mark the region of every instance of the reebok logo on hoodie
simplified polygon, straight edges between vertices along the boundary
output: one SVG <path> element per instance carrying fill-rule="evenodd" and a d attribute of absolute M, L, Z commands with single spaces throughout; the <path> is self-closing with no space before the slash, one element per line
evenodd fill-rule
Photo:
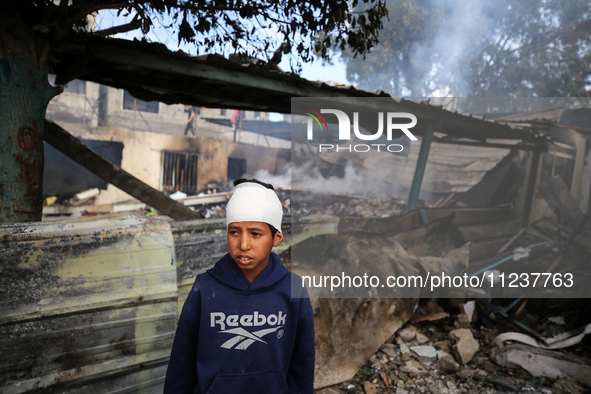
<path fill-rule="evenodd" d="M 266 316 L 256 311 L 252 314 L 238 315 L 231 315 L 227 316 L 222 312 L 214 312 L 210 313 L 210 327 L 220 326 L 221 331 L 219 333 L 235 335 L 220 346 L 223 348 L 245 350 L 254 342 L 261 342 L 267 344 L 261 338 L 266 335 L 275 332 L 280 329 L 285 325 L 287 315 L 280 311 L 276 314 Z M 244 327 L 259 327 L 268 324 L 276 327 L 259 330 L 252 332 L 247 331 Z M 237 327 L 225 330 L 226 325 L 229 327 Z"/>

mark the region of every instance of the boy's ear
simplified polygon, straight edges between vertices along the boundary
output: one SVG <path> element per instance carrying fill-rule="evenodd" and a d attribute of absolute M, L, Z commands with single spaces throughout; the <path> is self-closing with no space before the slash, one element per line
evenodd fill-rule
<path fill-rule="evenodd" d="M 274 237 L 273 242 L 273 246 L 278 246 L 282 242 L 284 238 L 283 239 L 283 235 L 281 232 L 277 231 Z"/>

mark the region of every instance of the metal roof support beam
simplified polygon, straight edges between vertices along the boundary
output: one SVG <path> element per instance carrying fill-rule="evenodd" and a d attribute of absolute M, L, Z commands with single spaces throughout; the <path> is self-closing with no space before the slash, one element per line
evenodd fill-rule
<path fill-rule="evenodd" d="M 415 170 L 411 187 L 407 204 L 407 210 L 411 210 L 415 209 L 417 204 L 422 182 L 426 168 L 428 158 L 433 136 L 434 122 L 429 122 L 423 136 L 419 153 Z"/>
<path fill-rule="evenodd" d="M 461 145 L 482 147 L 491 148 L 508 149 L 515 150 L 534 151 L 540 148 L 536 146 L 529 144 L 514 144 L 494 143 L 473 141 L 469 141 L 450 139 L 435 138 L 433 142 L 451 144 Z"/>
<path fill-rule="evenodd" d="M 532 205 L 535 191 L 539 175 L 539 171 L 541 159 L 541 155 L 545 148 L 544 146 L 539 146 L 538 149 L 534 150 L 530 168 L 523 210 L 522 225 L 524 228 L 528 227 L 531 214 Z"/>
<path fill-rule="evenodd" d="M 176 220 L 195 219 L 200 218 L 199 214 L 148 185 L 96 153 L 86 145 L 53 122 L 46 120 L 44 138 L 47 142 L 64 154 L 102 179 L 115 186 L 148 205 Z"/>

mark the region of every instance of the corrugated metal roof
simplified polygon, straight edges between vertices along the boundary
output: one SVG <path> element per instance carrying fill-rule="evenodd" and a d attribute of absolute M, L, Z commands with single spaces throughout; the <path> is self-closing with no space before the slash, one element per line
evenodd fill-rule
<path fill-rule="evenodd" d="M 338 98 L 354 108 L 360 106 L 360 98 L 392 98 L 386 92 L 367 92 L 348 85 L 335 86 L 327 83 L 310 81 L 291 73 L 269 70 L 254 65 L 244 66 L 217 55 L 192 57 L 182 52 L 171 52 L 164 45 L 144 42 L 76 35 L 68 40 L 68 44 L 51 49 L 50 71 L 57 75 L 56 82 L 63 83 L 75 78 L 87 80 L 130 91 L 135 96 L 144 100 L 157 100 L 168 104 L 181 103 L 204 107 L 221 108 L 287 113 L 291 113 L 292 98 L 303 97 Z M 514 129 L 504 124 L 455 113 L 429 103 L 393 98 L 395 110 L 412 113 L 424 121 L 437 121 L 441 125 L 439 131 L 452 138 L 466 138 L 482 141 L 491 138 L 538 143 L 546 139 L 528 129 Z"/>

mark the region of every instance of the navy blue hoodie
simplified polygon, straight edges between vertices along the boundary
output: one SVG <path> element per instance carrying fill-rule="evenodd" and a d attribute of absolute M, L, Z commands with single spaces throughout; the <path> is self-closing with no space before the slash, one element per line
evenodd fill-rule
<path fill-rule="evenodd" d="M 251 284 L 237 266 L 229 254 L 220 259 L 215 266 L 197 277 L 185 303 L 179 320 L 165 382 L 164 394 L 208 394 L 219 393 L 246 394 L 313 393 L 314 365 L 314 329 L 312 308 L 305 288 L 301 287 L 303 298 L 291 298 L 292 279 L 301 283 L 301 279 L 287 270 L 275 253 L 271 253 L 269 264 Z"/>

